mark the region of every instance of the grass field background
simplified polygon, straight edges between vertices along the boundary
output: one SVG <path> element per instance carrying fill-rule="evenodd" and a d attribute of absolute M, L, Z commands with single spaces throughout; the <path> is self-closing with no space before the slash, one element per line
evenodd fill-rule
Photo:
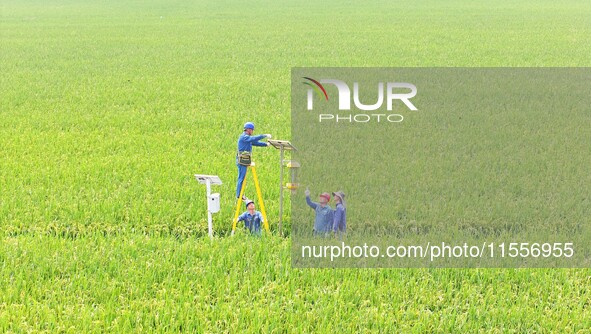
<path fill-rule="evenodd" d="M 9 331 L 142 331 L 157 326 L 161 331 L 235 332 L 239 331 L 316 332 L 410 331 L 421 332 L 589 332 L 591 322 L 590 270 L 297 270 L 290 267 L 290 239 L 273 236 L 261 239 L 225 237 L 230 225 L 235 177 L 234 153 L 236 139 L 245 120 L 254 121 L 259 133 L 272 133 L 275 138 L 290 138 L 290 70 L 297 66 L 477 66 L 591 66 L 591 4 L 579 1 L 412 1 L 359 3 L 349 2 L 298 2 L 82 1 L 4 1 L 0 4 L 0 192 L 0 331 Z M 278 211 L 278 153 L 270 148 L 254 150 L 271 220 L 276 222 Z M 222 212 L 214 217 L 217 239 L 212 242 L 206 237 L 205 189 L 192 178 L 193 173 L 219 174 L 225 184 L 214 189 L 222 194 Z"/>

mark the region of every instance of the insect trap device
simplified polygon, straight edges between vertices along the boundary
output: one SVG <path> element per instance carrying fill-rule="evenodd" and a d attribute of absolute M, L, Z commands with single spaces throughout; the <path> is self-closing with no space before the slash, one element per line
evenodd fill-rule
<path fill-rule="evenodd" d="M 278 227 L 280 236 L 281 235 L 283 207 L 283 189 L 289 189 L 294 194 L 299 186 L 298 179 L 298 172 L 301 166 L 298 162 L 291 160 L 285 160 L 285 151 L 298 151 L 289 141 L 281 140 L 268 140 L 268 143 L 275 148 L 280 150 L 280 183 L 279 220 Z M 287 168 L 289 173 L 289 182 L 284 184 L 284 169 Z"/>
<path fill-rule="evenodd" d="M 292 194 L 298 189 L 300 185 L 298 182 L 298 172 L 300 167 L 301 167 L 299 163 L 295 161 L 291 160 L 286 160 L 288 161 L 284 161 L 285 167 L 288 169 L 290 177 L 290 182 L 285 183 L 285 188 L 291 190 Z"/>

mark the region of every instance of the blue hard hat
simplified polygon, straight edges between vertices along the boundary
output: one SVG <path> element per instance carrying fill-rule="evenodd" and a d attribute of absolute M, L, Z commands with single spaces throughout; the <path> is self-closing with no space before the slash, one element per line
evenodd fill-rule
<path fill-rule="evenodd" d="M 253 129 L 254 131 L 254 123 L 250 122 L 248 122 L 244 124 L 244 128 L 245 130 L 248 129 Z"/>

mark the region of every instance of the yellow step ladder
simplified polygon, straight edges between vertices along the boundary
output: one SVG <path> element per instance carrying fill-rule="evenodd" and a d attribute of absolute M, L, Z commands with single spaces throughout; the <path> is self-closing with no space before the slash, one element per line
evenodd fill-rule
<path fill-rule="evenodd" d="M 267 233 L 271 233 L 270 232 L 268 221 L 264 204 L 262 196 L 262 192 L 260 186 L 254 162 L 251 162 L 247 169 L 243 183 L 240 191 L 240 195 L 237 200 L 235 213 L 232 226 L 232 230 L 231 235 L 234 235 L 238 220 L 242 199 L 246 186 L 248 170 L 252 170 L 253 177 L 257 194 L 258 200 L 258 205 L 260 205 L 261 213 L 263 217 L 263 226 Z"/>

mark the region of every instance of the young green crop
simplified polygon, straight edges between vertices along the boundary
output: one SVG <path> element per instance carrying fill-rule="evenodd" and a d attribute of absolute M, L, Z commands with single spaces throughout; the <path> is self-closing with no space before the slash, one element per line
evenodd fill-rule
<path fill-rule="evenodd" d="M 151 0 L 132 3 L 112 1 L 4 1 L 0 13 L 0 88 L 0 331 L 5 332 L 323 332 L 587 332 L 591 328 L 589 270 L 299 270 L 290 268 L 290 239 L 275 236 L 254 239 L 240 232 L 233 238 L 226 237 L 231 225 L 236 170 L 234 153 L 243 122 L 254 121 L 257 133 L 270 133 L 277 139 L 290 139 L 290 67 L 306 66 L 590 66 L 591 45 L 591 4 L 575 1 L 407 1 L 362 3 L 331 2 L 196 2 Z M 254 158 L 266 201 L 266 206 L 275 235 L 278 211 L 278 152 L 271 148 L 255 149 Z M 222 194 L 222 211 L 214 216 L 215 240 L 207 239 L 205 189 L 192 178 L 194 173 L 219 174 L 224 184 L 213 189 Z M 420 215 L 418 199 L 405 198 L 399 214 L 404 218 Z M 580 210 L 590 203 L 573 203 L 573 210 Z M 589 128 L 587 119 L 581 119 L 582 131 Z M 254 199 L 254 187 L 246 195 Z"/>

